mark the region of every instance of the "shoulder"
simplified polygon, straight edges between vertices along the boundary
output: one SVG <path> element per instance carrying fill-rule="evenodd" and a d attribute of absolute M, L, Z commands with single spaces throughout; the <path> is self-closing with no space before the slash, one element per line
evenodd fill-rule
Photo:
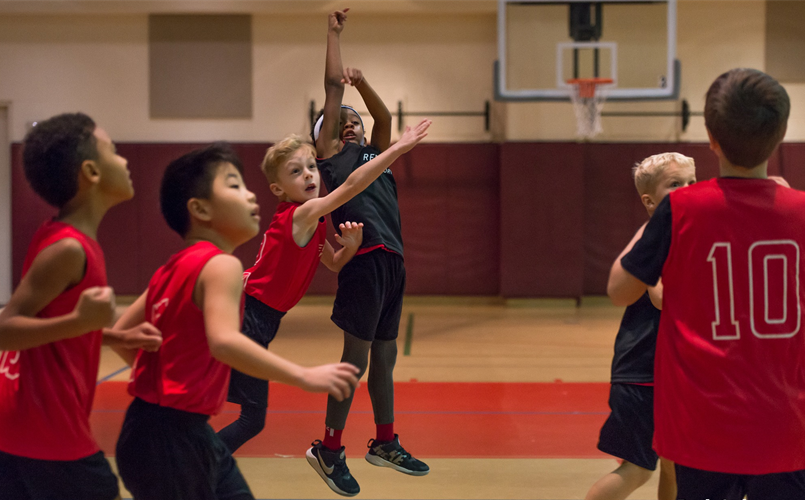
<path fill-rule="evenodd" d="M 243 268 L 242 264 L 238 258 L 230 254 L 220 253 L 219 254 L 211 256 L 205 265 L 202 271 L 202 275 L 213 275 L 216 277 L 225 277 L 234 274 L 238 275 L 243 272 Z"/>
<path fill-rule="evenodd" d="M 78 265 L 83 266 L 86 259 L 86 252 L 82 243 L 74 237 L 61 237 L 51 242 L 47 242 L 37 253 L 37 260 L 45 259 L 54 261 L 63 266 Z"/>

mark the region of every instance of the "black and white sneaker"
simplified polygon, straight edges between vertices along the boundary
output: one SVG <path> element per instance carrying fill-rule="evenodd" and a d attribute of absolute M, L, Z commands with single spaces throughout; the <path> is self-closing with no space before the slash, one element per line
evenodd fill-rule
<path fill-rule="evenodd" d="M 429 473 L 429 467 L 423 462 L 415 458 L 402 447 L 399 442 L 399 438 L 396 433 L 393 440 L 389 442 L 380 442 L 373 439 L 369 439 L 368 446 L 369 450 L 365 457 L 368 462 L 376 466 L 391 468 L 409 475 L 422 476 Z"/>
<path fill-rule="evenodd" d="M 312 442 L 312 446 L 306 453 L 306 458 L 310 465 L 314 468 L 329 487 L 335 492 L 341 495 L 350 497 L 356 495 L 360 492 L 360 488 L 357 482 L 350 473 L 345 461 L 345 449 L 343 446 L 338 450 L 331 450 L 326 447 L 318 440 Z"/>

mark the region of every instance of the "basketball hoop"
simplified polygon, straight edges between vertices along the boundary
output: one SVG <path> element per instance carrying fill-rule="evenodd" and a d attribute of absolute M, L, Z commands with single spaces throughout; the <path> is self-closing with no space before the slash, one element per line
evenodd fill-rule
<path fill-rule="evenodd" d="M 613 83 L 613 80 L 608 78 L 579 78 L 566 81 L 571 87 L 571 99 L 576 117 L 577 121 L 577 135 L 586 138 L 591 138 L 602 132 L 601 119 L 601 114 L 606 95 L 599 91 L 598 86 Z"/>

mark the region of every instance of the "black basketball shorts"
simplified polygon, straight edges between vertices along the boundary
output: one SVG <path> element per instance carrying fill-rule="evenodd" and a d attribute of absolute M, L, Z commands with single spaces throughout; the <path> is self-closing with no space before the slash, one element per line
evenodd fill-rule
<path fill-rule="evenodd" d="M 653 387 L 620 383 L 612 383 L 608 402 L 612 412 L 601 429 L 598 446 L 599 450 L 627 461 L 644 468 L 652 471 L 656 469 L 658 456 L 653 449 L 654 422 L 653 415 Z"/>
<path fill-rule="evenodd" d="M 393 340 L 397 339 L 406 281 L 406 274 L 403 259 L 401 255 L 382 249 L 378 249 L 361 255 L 357 255 L 343 267 L 338 276 L 338 288 L 331 319 L 338 327 L 362 340 L 368 341 L 379 340 Z"/>

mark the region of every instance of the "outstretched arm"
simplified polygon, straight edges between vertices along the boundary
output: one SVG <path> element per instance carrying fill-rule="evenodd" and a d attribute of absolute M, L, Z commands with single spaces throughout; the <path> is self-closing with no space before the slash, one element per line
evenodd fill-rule
<path fill-rule="evenodd" d="M 641 238 L 647 224 L 643 224 L 639 229 L 631 240 L 612 265 L 608 282 L 607 293 L 615 306 L 627 306 L 632 304 L 638 300 L 647 290 L 647 285 L 638 279 L 622 267 L 621 260 L 634 246 L 637 241 Z"/>
<path fill-rule="evenodd" d="M 308 226 L 316 223 L 319 218 L 331 212 L 345 203 L 362 191 L 378 178 L 398 157 L 409 151 L 424 138 L 431 123 L 429 120 L 423 120 L 414 128 L 407 127 L 399 141 L 382 153 L 352 172 L 343 184 L 324 197 L 309 200 L 296 209 L 294 216 L 294 224 L 298 222 Z"/>
<path fill-rule="evenodd" d="M 76 337 L 106 327 L 113 321 L 115 304 L 113 290 L 108 287 L 92 287 L 83 291 L 73 311 L 64 315 L 50 318 L 37 318 L 37 314 L 68 288 L 77 284 L 83 279 L 86 257 L 82 246 L 76 239 L 66 238 L 47 247 L 37 255 L 6 306 L 0 312 L 0 350 L 10 351 L 27 349 L 64 339 Z"/>
<path fill-rule="evenodd" d="M 322 126 L 316 144 L 317 155 L 321 158 L 328 158 L 339 152 L 340 111 L 344 91 L 343 70 L 340 49 L 340 34 L 344 27 L 347 18 L 346 13 L 349 9 L 343 11 L 336 11 L 330 14 L 328 20 L 328 29 L 325 74 L 325 101 Z"/>
<path fill-rule="evenodd" d="M 219 255 L 212 258 L 205 266 L 198 279 L 193 298 L 202 310 L 209 347 L 214 358 L 244 373 L 260 379 L 276 381 L 300 387 L 311 392 L 327 392 L 340 401 L 348 397 L 358 382 L 357 377 L 358 369 L 351 364 L 341 363 L 305 368 L 289 361 L 263 348 L 240 332 L 240 300 L 242 292 L 242 267 L 238 259 L 230 255 Z"/>

